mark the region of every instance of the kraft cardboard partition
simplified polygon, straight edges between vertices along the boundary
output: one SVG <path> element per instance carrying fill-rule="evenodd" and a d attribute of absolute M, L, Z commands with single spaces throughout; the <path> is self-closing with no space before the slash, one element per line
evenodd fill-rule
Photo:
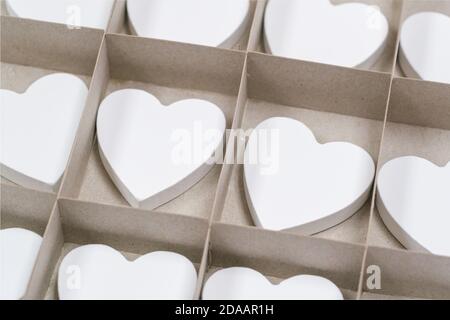
<path fill-rule="evenodd" d="M 387 18 L 389 25 L 389 31 L 385 46 L 379 59 L 370 69 L 370 70 L 382 72 L 390 72 L 392 65 L 391 63 L 395 56 L 396 42 L 397 35 L 402 8 L 402 0 L 357 0 L 356 2 L 364 3 L 379 9 Z M 255 16 L 249 41 L 248 50 L 251 51 L 265 53 L 264 42 L 264 10 L 269 0 L 258 0 L 258 5 L 255 11 Z M 329 0 L 332 4 L 337 5 L 356 1 L 352 0 Z"/>
<path fill-rule="evenodd" d="M 121 34 L 134 35 L 130 27 L 129 20 L 127 14 L 127 9 L 126 0 L 116 0 L 116 4 L 114 9 L 108 30 L 108 33 L 117 34 Z M 250 0 L 250 10 L 248 15 L 248 19 L 243 36 L 238 41 L 238 42 L 231 48 L 235 50 L 246 51 L 248 44 L 251 30 L 256 9 L 259 4 L 258 4 L 261 0 Z"/>
<path fill-rule="evenodd" d="M 309 237 L 305 237 L 287 233 L 269 231 L 220 223 L 214 223 L 212 227 L 209 249 L 208 267 L 204 276 L 204 282 L 215 272 L 223 268 L 238 266 L 252 268 L 264 274 L 272 283 L 277 284 L 286 279 L 299 274 L 309 274 L 322 276 L 334 282 L 341 290 L 345 299 L 356 299 L 357 295 L 361 263 L 364 252 L 364 246 L 360 245 Z"/>
<path fill-rule="evenodd" d="M 50 193 L 27 189 L 12 185 L 6 184 L 2 184 L 1 189 L 1 220 L 0 218 L 1 229 L 12 228 L 24 228 L 35 232 L 43 236 L 48 220 L 56 199 L 56 195 Z"/>

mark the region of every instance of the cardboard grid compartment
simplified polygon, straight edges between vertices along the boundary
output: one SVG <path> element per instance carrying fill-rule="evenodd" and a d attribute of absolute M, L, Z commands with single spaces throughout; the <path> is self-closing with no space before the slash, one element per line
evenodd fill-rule
<path fill-rule="evenodd" d="M 95 135 L 96 112 L 102 99 L 113 90 L 130 87 L 145 89 L 166 104 L 189 97 L 208 99 L 220 106 L 226 115 L 227 127 L 249 129 L 270 116 L 288 116 L 300 120 L 310 127 L 320 142 L 349 141 L 366 149 L 377 163 L 377 168 L 394 157 L 405 155 L 419 155 L 443 166 L 450 158 L 450 85 L 405 78 L 397 65 L 399 25 L 408 15 L 421 10 L 432 10 L 450 13 L 450 1 L 402 0 L 359 0 L 380 7 L 391 22 L 387 45 L 380 61 L 370 70 L 353 69 L 277 57 L 263 53 L 263 17 L 266 0 L 252 0 L 252 18 L 245 35 L 233 50 L 229 50 L 137 37 L 129 34 L 125 1 L 116 0 L 107 31 L 86 28 L 70 30 L 64 25 L 10 17 L 2 9 L 1 24 L 1 87 L 21 92 L 32 82 L 43 75 L 54 72 L 68 72 L 80 76 L 89 86 L 89 94 L 68 165 L 58 190 L 52 193 L 23 188 L 1 178 L 1 229 L 16 226 L 32 230 L 45 237 L 24 299 L 57 299 L 56 276 L 59 262 L 72 247 L 90 243 L 105 243 L 121 251 L 130 259 L 155 250 L 169 250 L 181 253 L 195 263 L 199 276 L 195 298 L 199 300 L 204 282 L 216 269 L 232 266 L 247 266 L 260 271 L 275 283 L 294 275 L 304 273 L 324 276 L 338 284 L 347 299 L 431 298 L 437 299 L 450 298 L 450 258 L 404 249 L 385 227 L 375 207 L 376 190 L 363 208 L 347 221 L 313 236 L 302 235 L 292 231 L 273 232 L 254 227 L 243 193 L 242 164 L 218 165 L 195 186 L 180 196 L 153 210 L 132 209 L 113 185 L 99 158 Z M 371 266 L 379 266 L 381 271 L 381 289 L 369 287 Z M 237 149 L 238 158 L 244 150 L 235 147 L 231 138 L 227 146 L 227 156 Z M 347 0 L 331 0 L 340 4 Z"/>

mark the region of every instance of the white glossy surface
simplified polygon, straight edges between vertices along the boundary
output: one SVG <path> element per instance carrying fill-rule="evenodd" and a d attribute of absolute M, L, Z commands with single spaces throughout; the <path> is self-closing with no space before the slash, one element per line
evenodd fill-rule
<path fill-rule="evenodd" d="M 211 159 L 215 151 L 221 148 L 226 125 L 225 117 L 220 108 L 208 101 L 196 99 L 181 100 L 169 106 L 163 106 L 156 97 L 142 90 L 126 89 L 114 92 L 104 99 L 99 109 L 97 120 L 97 132 L 101 157 L 107 171 L 122 194 L 132 206 L 152 209 L 174 198 L 188 189 L 202 178 L 212 167 Z"/>
<path fill-rule="evenodd" d="M 6 0 L 6 6 L 9 14 L 18 17 L 57 23 L 67 24 L 73 26 L 89 27 L 106 30 L 115 0 L 34 0 Z"/>
<path fill-rule="evenodd" d="M 266 277 L 260 273 L 252 269 L 239 267 L 234 267 L 217 271 L 207 280 L 204 286 L 202 297 L 205 300 L 343 300 L 342 294 L 337 286 L 330 281 L 322 277 L 309 275 L 300 275 L 292 277 L 283 281 L 277 285 L 270 283 Z"/>
<path fill-rule="evenodd" d="M 1 131 L 1 168 L 2 176 L 22 186 L 50 191 L 55 191 L 66 166 L 87 96 L 88 90 L 84 82 L 76 76 L 69 74 L 56 73 L 38 79 L 22 94 L 7 90 L 0 89 Z"/>
<path fill-rule="evenodd" d="M 319 145 L 310 129 L 300 122 L 289 118 L 276 117 L 267 119 L 259 124 L 250 136 L 245 152 L 244 178 L 247 201 L 255 224 L 263 228 L 275 230 L 294 229 L 299 233 L 310 234 L 319 232 L 338 224 L 351 216 L 365 203 L 369 196 L 375 171 L 375 165 L 370 155 L 363 148 L 347 142 L 333 142 Z M 265 156 L 256 160 L 251 156 L 256 148 Z"/>
<path fill-rule="evenodd" d="M 173 252 L 159 251 L 148 253 L 131 262 L 127 260 L 122 254 L 109 246 L 92 244 L 79 247 L 68 253 L 64 258 L 58 270 L 58 293 L 61 300 L 136 300 L 193 299 L 196 287 L 197 275 L 195 267 L 186 257 Z"/>
<path fill-rule="evenodd" d="M 129 20 L 134 33 L 140 36 L 196 44 L 227 48 L 231 48 L 244 34 L 247 24 L 250 20 L 250 5 L 249 0 L 132 0 L 128 0 L 127 5 Z"/>
<path fill-rule="evenodd" d="M 265 14 L 264 28 L 266 51 L 275 55 L 304 60 L 348 67 L 370 68 L 378 59 L 385 45 L 389 28 L 387 19 L 377 8 L 361 3 L 353 2 L 335 5 L 328 0 L 269 0 Z"/>
<path fill-rule="evenodd" d="M 450 17 L 441 13 L 433 12 L 421 12 L 408 17 L 404 22 L 401 29 L 400 42 L 399 60 L 401 68 L 407 76 L 416 77 L 426 80 L 446 83 L 450 83 Z"/>
<path fill-rule="evenodd" d="M 378 188 L 377 207 L 384 222 L 388 228 L 401 243 L 406 247 L 413 250 L 425 250 L 435 254 L 450 256 L 450 235 L 448 231 L 450 227 L 450 161 L 445 167 L 439 167 L 425 159 L 413 156 L 408 156 L 394 159 L 384 164 L 380 171 L 377 183 Z"/>
<path fill-rule="evenodd" d="M 0 300 L 17 300 L 22 298 L 25 294 L 38 253 L 42 241 L 42 237 L 31 231 L 20 228 L 12 228 L 0 230 Z"/>

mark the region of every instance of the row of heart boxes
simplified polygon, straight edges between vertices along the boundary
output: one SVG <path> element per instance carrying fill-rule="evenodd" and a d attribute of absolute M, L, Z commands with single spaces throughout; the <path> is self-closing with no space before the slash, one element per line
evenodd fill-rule
<path fill-rule="evenodd" d="M 248 136 L 238 137 L 239 141 L 247 141 L 244 154 L 244 181 L 246 200 L 255 225 L 266 229 L 277 230 L 295 229 L 305 234 L 314 234 L 339 224 L 357 212 L 369 198 L 375 174 L 375 164 L 368 152 L 361 147 L 346 142 L 318 143 L 312 131 L 300 121 L 284 117 L 271 117 L 258 124 L 253 131 L 237 132 Z M 125 89 L 113 92 L 102 101 L 97 116 L 97 133 L 100 157 L 112 181 L 131 206 L 153 209 L 173 199 L 186 191 L 203 178 L 214 165 L 223 161 L 224 138 L 226 127 L 225 115 L 220 107 L 206 100 L 196 99 L 181 100 L 169 106 L 163 106 L 156 97 L 143 90 Z M 11 181 L 28 188 L 52 191 L 57 187 L 65 169 L 86 98 L 88 89 L 78 77 L 68 74 L 57 73 L 48 75 L 34 82 L 24 94 L 1 89 L 3 138 L 2 175 Z M 446 194 L 450 188 L 450 165 L 440 168 L 424 158 L 410 156 L 393 159 L 382 166 L 377 182 L 377 207 L 387 227 L 406 248 L 423 250 L 442 255 L 450 255 L 449 242 L 441 238 L 449 222 L 450 203 Z"/>
<path fill-rule="evenodd" d="M 387 44 L 390 26 L 388 20 L 378 7 L 356 2 L 335 5 L 328 0 L 272 0 L 266 4 L 264 19 L 264 37 L 265 51 L 280 56 L 347 67 L 370 68 L 379 60 Z M 170 0 L 127 0 L 127 11 L 131 33 L 144 37 L 225 48 L 232 48 L 244 35 L 252 20 L 251 0 L 192 0 L 188 1 Z M 400 34 L 399 62 L 403 72 L 408 76 L 436 82 L 450 83 L 450 43 L 446 40 L 450 31 L 450 17 L 440 12 L 422 11 L 409 16 L 403 23 Z M 114 0 L 90 2 L 85 0 L 70 1 L 42 0 L 31 4 L 26 0 L 6 0 L 6 7 L 9 14 L 14 16 L 106 30 L 114 5 Z"/>
<path fill-rule="evenodd" d="M 57 287 L 59 299 L 64 300 L 178 300 L 189 300 L 194 299 L 198 281 L 197 271 L 193 263 L 186 257 L 178 253 L 166 251 L 156 251 L 145 254 L 130 262 L 118 251 L 106 245 L 92 244 L 75 248 L 65 255 L 58 269 Z M 333 282 L 323 277 L 303 274 L 294 276 L 274 286 L 264 275 L 250 268 L 232 267 L 215 272 L 206 282 L 202 295 L 203 300 L 250 300 L 286 299 L 301 300 L 343 300 L 343 294 Z M 43 239 L 34 232 L 19 228 L 0 229 L 0 248 L 2 255 L 0 265 L 2 272 L 0 278 L 1 282 L 0 299 L 15 300 L 23 298 Z"/>

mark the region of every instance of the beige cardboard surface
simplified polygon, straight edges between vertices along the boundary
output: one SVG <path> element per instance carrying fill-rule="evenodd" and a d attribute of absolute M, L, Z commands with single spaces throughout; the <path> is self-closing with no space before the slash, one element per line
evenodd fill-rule
<path fill-rule="evenodd" d="M 380 215 L 376 206 L 374 208 L 373 215 L 371 219 L 370 224 L 371 224 L 369 233 L 367 238 L 370 245 L 395 249 L 406 250 L 402 244 L 393 236 L 387 228 L 382 219 Z"/>
<path fill-rule="evenodd" d="M 126 22 L 127 17 L 126 16 L 126 0 L 116 0 L 113 9 L 107 30 L 107 33 L 126 33 L 124 29 Z"/>
<path fill-rule="evenodd" d="M 91 75 L 94 68 L 98 51 L 103 34 L 100 30 L 84 28 L 82 29 L 70 29 L 63 25 L 23 19 L 13 17 L 1 16 L 1 54 L 3 62 L 26 65 L 48 69 L 52 69 L 75 74 Z"/>
<path fill-rule="evenodd" d="M 419 253 L 408 251 L 389 250 L 384 248 L 370 247 L 367 254 L 367 266 L 374 265 L 381 267 L 381 289 L 375 291 L 375 293 L 384 295 L 431 299 L 450 299 L 450 279 L 448 276 L 450 268 L 450 259 L 447 257 L 442 257 L 429 254 Z"/>
<path fill-rule="evenodd" d="M 390 72 L 395 62 L 396 39 L 400 18 L 402 6 L 402 0 L 357 0 L 357 2 L 363 3 L 379 7 L 388 20 L 389 24 L 389 33 L 386 41 L 386 45 L 380 58 L 370 70 L 382 72 Z M 265 52 L 264 43 L 264 34 L 263 30 L 264 26 L 264 9 L 268 0 L 258 0 L 259 4 L 258 8 L 256 12 L 249 43 L 248 51 Z M 356 2 L 353 0 L 330 0 L 333 4 L 338 5 L 343 3 Z"/>
<path fill-rule="evenodd" d="M 111 67 L 111 78 L 150 83 L 161 86 L 218 92 L 225 94 L 238 96 L 239 82 L 245 57 L 245 53 L 229 50 L 165 41 L 121 35 L 106 35 L 108 54 Z"/>
<path fill-rule="evenodd" d="M 1 229 L 16 227 L 24 228 L 35 232 L 43 236 L 51 212 L 56 198 L 55 194 L 26 189 L 18 186 L 2 184 L 1 189 L 0 225 Z"/>
<path fill-rule="evenodd" d="M 227 127 L 250 128 L 269 116 L 284 115 L 301 120 L 311 128 L 320 142 L 349 141 L 366 148 L 376 161 L 382 141 L 380 164 L 396 156 L 413 153 L 443 165 L 450 157 L 450 129 L 449 86 L 412 79 L 394 78 L 391 87 L 395 58 L 388 48 L 385 54 L 387 58 L 374 68 L 377 72 L 351 69 L 280 58 L 253 52 L 249 53 L 120 35 L 107 34 L 100 49 L 103 31 L 91 29 L 69 30 L 61 25 L 1 16 L 1 87 L 21 91 L 40 76 L 56 71 L 75 73 L 90 85 L 89 95 L 60 192 L 56 195 L 25 189 L 3 179 L 1 185 L 1 227 L 21 226 L 46 235 L 24 299 L 55 298 L 55 272 L 58 261 L 72 246 L 89 243 L 106 243 L 125 253 L 129 258 L 155 250 L 173 250 L 184 254 L 199 266 L 198 298 L 203 281 L 217 268 L 240 265 L 256 268 L 275 282 L 300 273 L 319 274 L 335 282 L 349 299 L 426 298 L 450 298 L 450 285 L 448 275 L 450 259 L 404 250 L 384 226 L 375 209 L 369 223 L 370 202 L 350 219 L 335 227 L 311 237 L 281 232 L 272 232 L 252 227 L 242 188 L 241 167 L 230 165 L 219 166 L 189 191 L 154 211 L 131 209 L 124 201 L 111 182 L 99 160 L 95 137 L 95 119 L 99 103 L 106 94 L 120 88 L 137 87 L 150 92 L 166 103 L 189 97 L 208 98 L 222 107 L 227 117 Z M 248 40 L 249 51 L 258 50 L 265 1 L 257 0 L 252 30 Z M 365 286 L 367 265 L 378 264 L 382 269 L 382 289 L 371 291 Z M 110 24 L 110 32 L 119 32 L 124 20 L 123 2 L 118 0 Z M 391 19 L 399 18 L 401 1 L 360 0 L 367 3 L 382 3 L 382 10 L 391 10 Z M 412 10 L 408 5 L 403 14 L 431 5 L 440 10 L 447 5 L 442 1 L 419 1 Z M 389 93 L 390 99 L 388 120 L 382 142 L 383 124 Z M 215 222 L 208 228 L 208 218 Z"/>
<path fill-rule="evenodd" d="M 243 151 L 238 149 L 243 147 L 241 146 L 232 135 L 228 135 L 224 161 L 216 190 L 214 203 L 213 206 L 213 211 L 210 218 L 211 222 L 220 217 L 222 211 L 225 203 L 225 197 L 227 193 L 227 189 L 229 184 L 234 162 L 236 160 L 235 155 Z M 246 57 L 241 77 L 239 93 L 237 98 L 237 102 L 231 128 L 233 130 L 240 129 L 245 110 L 245 105 L 248 97 L 247 94 L 247 59 Z"/>
<path fill-rule="evenodd" d="M 61 249 L 64 243 L 64 239 L 61 219 L 59 207 L 57 203 L 55 204 L 44 235 L 42 244 L 32 273 L 24 299 L 31 300 L 39 300 L 44 298 L 53 272 L 53 267 L 57 262 Z"/>
<path fill-rule="evenodd" d="M 421 300 L 423 299 L 407 297 L 397 296 L 391 296 L 387 295 L 370 293 L 366 292 L 363 292 L 361 296 L 360 300 Z"/>
<path fill-rule="evenodd" d="M 95 119 L 97 112 L 97 108 L 101 101 L 103 93 L 106 87 L 109 76 L 109 71 L 107 53 L 105 42 L 103 40 L 99 51 L 98 58 L 92 79 L 92 85 L 89 90 L 85 108 L 79 125 L 76 137 L 65 173 L 60 191 L 60 195 L 64 197 L 77 197 L 82 183 L 87 162 L 95 140 Z"/>
<path fill-rule="evenodd" d="M 446 130 L 450 130 L 450 84 L 446 84 L 430 82 L 412 79 L 394 78 L 392 86 L 392 91 L 389 110 L 389 121 L 425 127 L 437 128 Z"/>
<path fill-rule="evenodd" d="M 351 290 L 340 288 L 339 288 L 341 291 L 345 300 L 355 300 L 356 298 L 356 292 Z M 271 283 L 275 285 L 279 284 L 283 281 L 289 279 L 287 278 L 281 278 L 270 276 L 265 275 L 266 277 L 270 282 Z M 210 267 L 207 274 L 205 278 L 205 282 L 216 272 L 221 270 L 224 268 L 216 267 Z"/>
<path fill-rule="evenodd" d="M 176 248 L 194 260 L 199 260 L 208 228 L 207 220 L 178 215 L 153 212 L 125 207 L 115 206 L 65 199 L 60 200 L 65 240 L 67 242 L 74 242 L 82 244 L 93 243 L 105 243 L 114 247 L 119 250 L 143 254 L 150 249 L 163 249 L 168 250 Z M 196 248 L 196 254 L 192 253 L 192 248 Z"/>
<path fill-rule="evenodd" d="M 248 97 L 289 106 L 301 106 L 314 110 L 331 112 L 384 121 L 386 101 L 389 93 L 390 75 L 386 73 L 370 72 L 347 68 L 326 65 L 276 57 L 255 53 L 248 53 L 248 76 L 250 80 L 248 84 Z"/>

